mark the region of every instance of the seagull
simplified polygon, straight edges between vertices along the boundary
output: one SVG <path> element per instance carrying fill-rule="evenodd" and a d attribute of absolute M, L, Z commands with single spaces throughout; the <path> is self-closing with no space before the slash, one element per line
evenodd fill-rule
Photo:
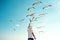
<path fill-rule="evenodd" d="M 53 5 L 49 5 L 47 6 L 51 6 Z"/>
<path fill-rule="evenodd" d="M 35 13 L 30 14 L 26 15 L 26 17 L 30 16 L 34 16 Z"/>
<path fill-rule="evenodd" d="M 43 9 L 53 6 L 51 5 L 47 5 L 49 6 L 44 6 Z"/>
<path fill-rule="evenodd" d="M 39 29 L 42 27 L 37 27 Z"/>
<path fill-rule="evenodd" d="M 21 22 L 25 20 L 23 19 L 18 20 Z"/>
<path fill-rule="evenodd" d="M 16 31 L 16 28 L 14 27 L 12 27 L 8 30 L 11 31 Z"/>
<path fill-rule="evenodd" d="M 13 31 L 16 31 L 16 28 L 13 28 Z"/>
<path fill-rule="evenodd" d="M 26 10 L 28 11 L 36 8 L 32 6 L 33 7 L 30 7 Z"/>
<path fill-rule="evenodd" d="M 43 31 L 39 31 L 39 33 L 41 32 L 45 32 Z"/>
<path fill-rule="evenodd" d="M 9 22 L 10 22 L 14 21 L 10 19 Z"/>
<path fill-rule="evenodd" d="M 39 1 L 32 4 L 34 5 L 31 6 L 37 5 L 42 3 L 43 2 Z"/>
<path fill-rule="evenodd" d="M 40 14 L 40 16 L 44 16 L 46 14 Z"/>
<path fill-rule="evenodd" d="M 34 16 L 31 20 L 30 18 L 30 22 L 32 22 L 37 21 L 35 17 Z"/>
<path fill-rule="evenodd" d="M 41 14 L 37 17 L 40 18 L 46 15 L 48 13 L 44 13 L 42 14 Z"/>
<path fill-rule="evenodd" d="M 30 16 L 34 16 L 35 13 L 31 13 L 33 14 L 30 14 Z"/>
<path fill-rule="evenodd" d="M 37 17 L 40 18 L 42 17 L 45 16 L 45 14 L 41 14 Z"/>
<path fill-rule="evenodd" d="M 46 27 L 44 26 L 40 26 L 36 28 L 39 29 L 43 27 Z"/>
<path fill-rule="evenodd" d="M 34 16 L 31 20 L 30 18 L 30 23 L 34 21 Z"/>

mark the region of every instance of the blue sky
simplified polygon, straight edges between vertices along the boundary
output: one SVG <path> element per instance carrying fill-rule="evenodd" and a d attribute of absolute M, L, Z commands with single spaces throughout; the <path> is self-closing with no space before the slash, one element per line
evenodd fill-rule
<path fill-rule="evenodd" d="M 11 36 L 7 38 L 14 37 L 10 39 L 13 40 L 13 38 L 16 38 L 16 40 L 18 39 L 18 40 L 22 39 L 22 40 L 26 40 L 27 38 L 27 27 L 29 22 L 28 18 L 24 17 L 28 14 L 31 13 L 36 13 L 35 16 L 39 15 L 37 14 L 45 13 L 49 13 L 44 17 L 40 18 L 39 21 L 32 24 L 33 28 L 34 31 L 37 38 L 37 40 L 58 40 L 56 39 L 60 40 L 59 36 L 60 38 L 59 34 L 60 36 L 60 30 L 59 32 L 60 28 L 59 30 L 60 26 L 60 0 L 2 0 L 0 1 L 1 5 L 0 10 L 1 8 L 0 19 L 0 33 L 1 31 L 2 35 L 8 37 L 6 36 Z M 35 7 L 37 9 L 33 9 L 32 11 L 27 11 L 27 8 L 31 7 L 34 2 L 38 2 L 36 1 L 42 1 L 42 4 L 40 4 Z M 40 31 L 35 28 L 41 24 L 37 22 L 44 22 L 42 24 L 46 27 L 39 30 L 44 30 L 45 33 L 38 33 L 38 31 Z M 41 8 L 47 5 L 49 5 L 50 4 L 53 6 L 51 7 L 50 7 L 44 10 Z M 8 30 L 12 27 L 15 27 L 16 29 L 15 33 L 13 30 L 12 32 Z M 18 22 L 20 21 L 17 21 L 21 19 L 25 19 L 24 22 Z M 9 20 L 11 19 L 14 21 L 10 23 Z M 19 24 L 19 27 L 16 27 L 16 24 Z M 40 35 L 40 36 L 37 35 L 41 34 Z M 39 39 L 39 37 L 40 37 L 40 38 Z M 53 37 L 53 38 L 52 39 L 52 37 Z M 24 38 L 25 39 L 23 39 L 23 38 Z"/>

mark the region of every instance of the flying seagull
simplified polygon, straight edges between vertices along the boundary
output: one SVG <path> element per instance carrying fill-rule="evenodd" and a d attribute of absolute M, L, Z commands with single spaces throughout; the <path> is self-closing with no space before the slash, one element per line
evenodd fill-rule
<path fill-rule="evenodd" d="M 43 9 L 53 6 L 51 5 L 46 5 L 48 6 L 44 6 Z"/>
<path fill-rule="evenodd" d="M 16 31 L 16 29 L 17 28 L 13 27 L 8 30 L 10 31 Z"/>
<path fill-rule="evenodd" d="M 37 5 L 43 3 L 40 1 L 33 3 L 32 6 Z"/>
<path fill-rule="evenodd" d="M 40 26 L 36 28 L 39 29 L 45 26 Z"/>
<path fill-rule="evenodd" d="M 30 16 L 34 16 L 35 13 L 30 14 L 26 15 L 26 17 Z"/>
<path fill-rule="evenodd" d="M 23 19 L 18 20 L 21 22 L 25 20 Z"/>
<path fill-rule="evenodd" d="M 44 13 L 42 14 L 41 14 L 37 17 L 40 18 L 46 15 L 48 13 Z"/>
<path fill-rule="evenodd" d="M 10 19 L 9 22 L 13 22 L 14 21 Z"/>
<path fill-rule="evenodd" d="M 30 7 L 26 10 L 28 11 L 36 8 L 32 6 L 33 7 Z"/>
<path fill-rule="evenodd" d="M 37 21 L 35 17 L 34 16 L 31 20 L 30 18 L 30 22 L 32 22 Z"/>
<path fill-rule="evenodd" d="M 16 31 L 16 28 L 13 28 L 13 31 Z"/>
<path fill-rule="evenodd" d="M 43 31 L 39 31 L 39 33 L 41 32 L 45 32 Z"/>

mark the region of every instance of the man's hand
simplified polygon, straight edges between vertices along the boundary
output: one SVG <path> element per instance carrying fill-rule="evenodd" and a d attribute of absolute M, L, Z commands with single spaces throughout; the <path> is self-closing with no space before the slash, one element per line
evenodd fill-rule
<path fill-rule="evenodd" d="M 36 40 L 36 37 L 33 38 Z"/>
<path fill-rule="evenodd" d="M 36 40 L 36 38 L 33 39 Z"/>

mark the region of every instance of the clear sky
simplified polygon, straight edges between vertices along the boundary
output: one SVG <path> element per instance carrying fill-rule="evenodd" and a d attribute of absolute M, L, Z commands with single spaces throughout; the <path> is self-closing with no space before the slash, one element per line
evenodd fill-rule
<path fill-rule="evenodd" d="M 3 40 L 27 40 L 28 36 L 27 38 L 28 33 L 27 35 L 27 29 L 29 21 L 28 17 L 27 19 L 26 16 L 27 14 L 32 13 L 36 13 L 35 16 L 39 15 L 37 14 L 45 13 L 49 13 L 47 15 L 39 19 L 39 21 L 37 22 L 35 22 L 32 24 L 34 33 L 35 33 L 37 39 L 35 40 L 60 40 L 60 0 L 0 0 L 0 33 L 1 37 L 0 35 L 1 38 L 2 36 Z M 36 1 L 42 1 L 42 4 L 36 5 L 38 6 L 34 7 L 36 8 L 31 11 L 27 11 L 27 8 L 31 7 L 34 2 L 38 2 Z M 41 29 L 37 30 L 39 29 L 36 29 L 36 27 L 41 25 L 39 22 L 44 22 L 41 24 L 45 26 L 45 27 Z M 42 8 L 47 5 L 49 5 L 50 4 L 53 6 L 51 7 L 50 7 L 44 10 Z M 16 29 L 16 31 L 12 31 L 14 30 L 10 31 L 11 26 L 12 27 L 15 27 Z M 20 19 L 25 19 L 24 22 L 19 22 Z M 37 31 L 42 30 L 44 31 L 44 33 L 40 33 Z M 9 21 L 10 19 L 14 21 L 10 22 Z M 20 25 L 18 27 L 15 25 Z"/>

